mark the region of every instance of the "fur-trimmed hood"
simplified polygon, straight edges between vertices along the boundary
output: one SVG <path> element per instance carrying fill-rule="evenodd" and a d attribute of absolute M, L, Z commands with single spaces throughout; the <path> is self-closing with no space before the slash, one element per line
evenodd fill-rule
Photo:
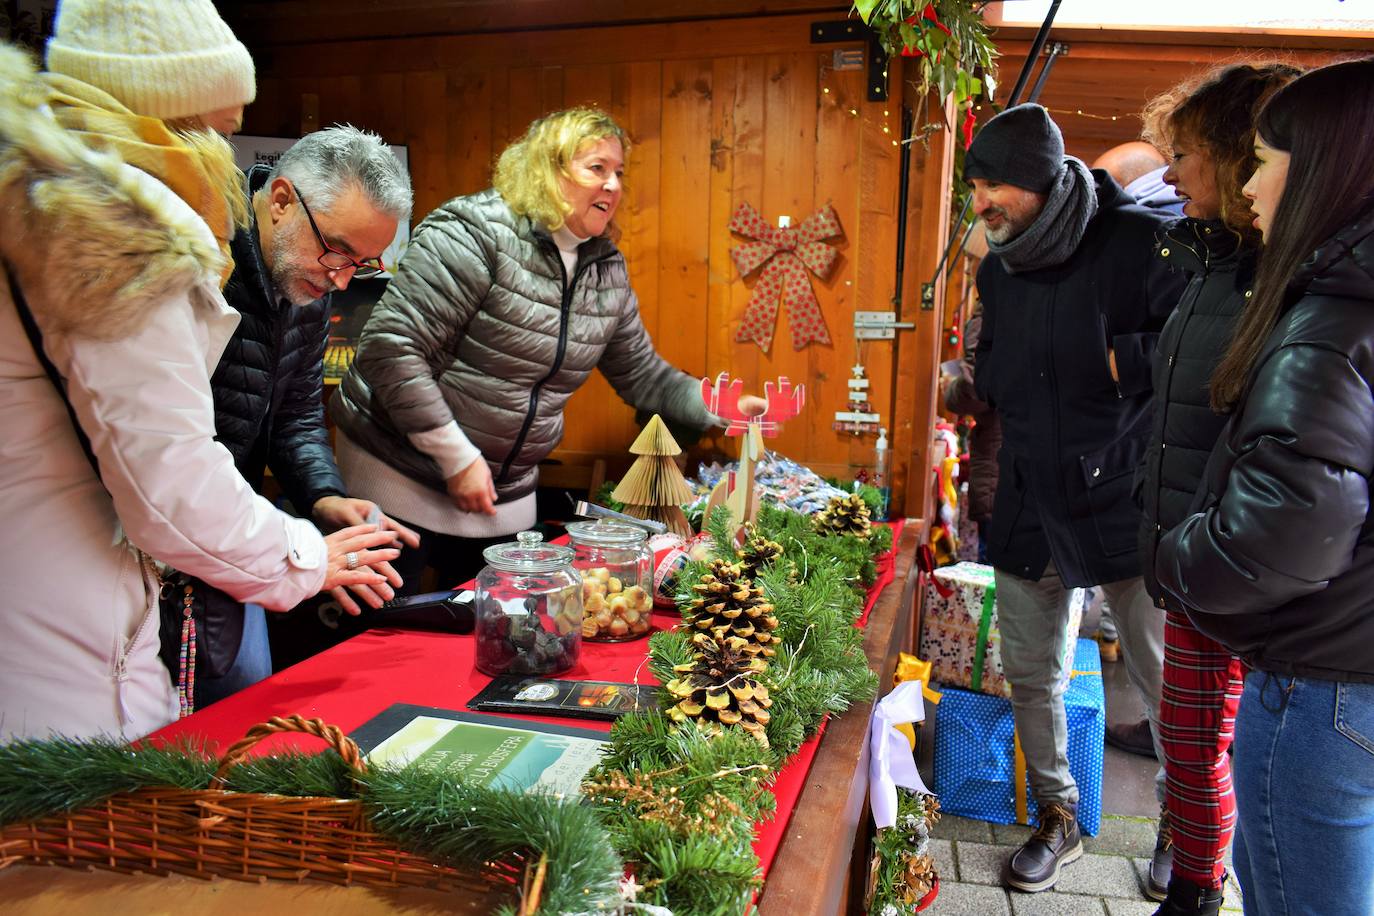
<path fill-rule="evenodd" d="M 55 122 L 46 106 L 50 93 L 25 54 L 12 46 L 0 42 L 0 255 L 15 271 L 32 310 L 44 315 L 44 325 L 57 333 L 112 339 L 141 327 L 150 305 L 178 291 L 213 289 L 224 262 L 212 234 L 197 214 L 164 186 L 109 154 L 93 152 Z"/>

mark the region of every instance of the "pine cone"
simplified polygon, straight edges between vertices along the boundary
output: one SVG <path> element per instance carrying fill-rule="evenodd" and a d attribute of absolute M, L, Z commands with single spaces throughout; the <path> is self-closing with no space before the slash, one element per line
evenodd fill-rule
<path fill-rule="evenodd" d="M 746 529 L 746 540 L 743 546 L 737 550 L 738 562 L 745 577 L 754 579 L 762 568 L 782 557 L 782 546 L 759 533 L 751 524 Z"/>
<path fill-rule="evenodd" d="M 739 637 L 747 643 L 746 652 L 767 657 L 774 655 L 773 645 L 777 640 L 772 631 L 779 625 L 772 606 L 764 597 L 762 590 L 744 575 L 741 564 L 716 559 L 711 565 L 711 569 L 693 589 L 699 596 L 683 610 L 684 622 L 693 629 L 711 634 L 714 639 L 722 641 L 730 637 Z"/>
<path fill-rule="evenodd" d="M 904 865 L 901 880 L 906 886 L 903 896 L 904 901 L 909 904 L 918 903 L 930 890 L 936 879 L 936 872 L 933 859 L 929 854 L 916 856 L 903 853 L 902 857 Z"/>
<path fill-rule="evenodd" d="M 743 638 L 733 636 L 718 640 L 706 633 L 698 633 L 693 636 L 694 661 L 673 668 L 680 676 L 668 682 L 664 688 L 679 701 L 666 714 L 676 722 L 696 721 L 711 734 L 719 732 L 721 726 L 739 725 L 765 747 L 769 744 L 766 731 L 770 716 L 771 699 L 767 690 L 753 677 L 767 666 L 763 660 L 747 650 L 751 647 Z"/>
<path fill-rule="evenodd" d="M 871 534 L 870 515 L 868 507 L 859 494 L 855 493 L 842 497 L 833 497 L 823 511 L 815 517 L 814 526 L 819 533 L 830 535 L 850 535 L 866 540 Z"/>

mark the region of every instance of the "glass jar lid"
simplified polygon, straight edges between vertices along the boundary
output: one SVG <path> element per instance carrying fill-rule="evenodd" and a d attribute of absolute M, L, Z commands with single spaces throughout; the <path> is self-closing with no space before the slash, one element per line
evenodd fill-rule
<path fill-rule="evenodd" d="M 567 529 L 574 542 L 595 547 L 631 547 L 646 542 L 648 531 L 633 525 L 608 521 L 585 521 L 568 523 Z"/>
<path fill-rule="evenodd" d="M 575 555 L 573 550 L 565 546 L 542 544 L 542 534 L 532 531 L 517 533 L 516 542 L 495 545 L 484 549 L 483 555 L 488 564 L 499 570 L 518 573 L 543 573 L 554 572 L 569 565 Z"/>

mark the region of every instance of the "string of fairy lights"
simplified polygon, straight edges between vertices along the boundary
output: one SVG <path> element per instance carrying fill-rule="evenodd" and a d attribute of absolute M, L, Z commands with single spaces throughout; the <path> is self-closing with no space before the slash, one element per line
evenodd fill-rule
<path fill-rule="evenodd" d="M 916 137 L 896 138 L 899 128 L 894 127 L 892 120 L 893 109 L 890 105 L 882 110 L 882 122 L 877 122 L 865 114 L 855 103 L 841 97 L 841 93 L 826 84 L 828 74 L 835 72 L 832 67 L 822 67 L 820 74 L 821 92 L 820 103 L 833 106 L 890 137 L 893 146 L 915 142 Z M 1072 109 L 1047 107 L 1048 112 L 1061 118 L 1076 117 L 1097 121 L 1114 122 L 1131 119 L 1139 120 L 1139 113 L 1133 112 L 1121 114 L 1100 114 L 1077 108 Z M 974 106 L 975 112 L 982 112 L 985 104 L 979 103 Z"/>

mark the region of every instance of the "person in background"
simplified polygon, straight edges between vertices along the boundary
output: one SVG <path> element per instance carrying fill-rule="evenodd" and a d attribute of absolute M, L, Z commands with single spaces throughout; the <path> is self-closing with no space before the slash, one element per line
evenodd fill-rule
<path fill-rule="evenodd" d="M 1232 856 L 1247 913 L 1341 916 L 1374 913 L 1374 634 L 1374 519 L 1369 483 L 1374 468 L 1374 156 L 1374 58 L 1314 69 L 1275 92 L 1258 116 L 1254 151 L 1258 163 L 1244 188 L 1264 245 L 1248 303 L 1209 385 L 1211 406 L 1231 416 L 1205 466 L 1196 510 L 1160 537 L 1154 571 L 1169 606 L 1183 608 L 1197 632 L 1240 657 L 1248 668 L 1235 722 L 1233 771 L 1237 818 Z"/>
<path fill-rule="evenodd" d="M 254 165 L 247 173 L 250 221 L 230 242 L 235 266 L 225 290 L 226 300 L 242 317 L 212 377 L 217 435 L 248 484 L 260 492 L 268 468 L 293 507 L 328 532 L 365 523 L 378 508 L 373 502 L 347 497 L 324 423 L 323 364 L 332 292 L 345 289 L 353 278 L 381 272 L 381 254 L 394 238 L 399 221 L 408 219 L 411 203 L 409 176 L 379 136 L 348 126 L 335 126 L 308 134 L 285 151 L 274 166 Z M 199 676 L 196 691 L 198 705 L 208 705 L 272 674 L 272 659 L 264 610 L 251 603 L 244 608 L 243 637 L 232 669 L 218 677 Z M 372 608 L 395 596 L 389 584 L 357 585 L 353 590 Z M 418 546 L 418 535 L 378 513 L 379 522 L 409 547 Z M 333 597 L 345 610 L 357 615 L 358 607 L 342 588 Z"/>
<path fill-rule="evenodd" d="M 1178 196 L 1175 190 L 1164 178 L 1169 164 L 1159 150 L 1149 142 L 1135 140 L 1120 144 L 1107 150 L 1094 161 L 1092 168 L 1106 170 L 1140 206 L 1165 212 L 1180 217 L 1184 215 L 1184 203 Z"/>
<path fill-rule="evenodd" d="M 0 741 L 51 736 L 139 738 L 171 722 L 185 707 L 158 654 L 159 574 L 155 560 L 194 574 L 240 599 L 284 609 L 325 588 L 385 581 L 367 565 L 393 559 L 392 533 L 357 525 L 323 538 L 310 524 L 279 512 L 247 487 L 226 450 L 215 441 L 209 376 L 238 319 L 219 292 L 230 271 L 229 240 L 248 215 L 228 142 L 203 126 L 209 112 L 240 108 L 254 97 L 253 62 L 207 0 L 168 3 L 65 0 L 58 12 L 45 75 L 36 75 L 23 52 L 0 44 L 0 429 L 0 510 L 7 520 L 0 546 L 15 561 L 0 616 Z"/>
<path fill-rule="evenodd" d="M 973 186 L 974 211 L 985 224 L 990 251 L 976 278 L 984 309 L 976 355 L 975 391 L 1002 419 L 1003 440 L 987 558 L 995 570 L 1004 671 L 1012 689 L 1013 710 L 1041 820 L 1030 838 L 1009 860 L 1005 880 L 1013 888 L 1034 893 L 1055 884 L 1063 865 L 1082 856 L 1077 814 L 1078 788 L 1068 768 L 1063 678 L 1071 589 L 1100 585 L 1117 615 L 1127 673 L 1147 708 L 1158 714 L 1160 670 L 1135 661 L 1158 657 L 1164 622 L 1142 585 L 1136 539 L 1140 512 L 1131 499 L 1132 478 L 1148 437 L 1151 397 L 1149 364 L 1157 335 L 1184 285 L 1152 257 L 1153 244 L 1167 217 L 1136 205 L 1110 176 L 1064 154 L 1062 135 L 1044 108 L 1031 104 L 1011 107 L 985 124 L 965 156 L 964 179 Z"/>
<path fill-rule="evenodd" d="M 398 569 L 414 589 L 425 566 L 435 568 L 439 588 L 459 585 L 482 567 L 481 548 L 534 524 L 538 464 L 562 438 L 564 404 L 594 369 L 600 369 L 623 399 L 639 410 L 701 430 L 718 421 L 703 407 L 698 379 L 671 366 L 657 354 L 641 320 L 622 254 L 613 242 L 629 140 L 612 117 L 594 108 L 575 108 L 541 117 L 498 157 L 492 189 L 446 202 L 420 223 L 390 285 L 365 326 L 353 365 L 331 403 L 341 469 L 351 492 L 378 502 L 422 535 L 421 547 L 403 552 Z M 753 396 L 740 399 L 745 413 L 759 413 L 767 404 Z"/>
<path fill-rule="evenodd" d="M 1158 248 L 1159 257 L 1192 278 L 1157 344 L 1154 366 L 1155 418 L 1143 468 L 1141 551 L 1147 590 L 1166 614 L 1163 691 L 1160 724 L 1167 783 L 1167 813 L 1175 853 L 1167 887 L 1151 887 L 1166 902 L 1158 913 L 1170 916 L 1218 912 L 1222 901 L 1225 856 L 1234 825 L 1235 810 L 1227 750 L 1231 742 L 1244 669 L 1228 650 L 1196 631 L 1180 606 L 1166 599 L 1153 573 L 1159 537 L 1187 517 L 1209 455 L 1228 417 L 1211 408 L 1208 385 L 1250 297 L 1261 240 L 1241 188 L 1254 169 L 1254 121 L 1265 100 L 1300 73 L 1284 64 L 1242 64 L 1221 68 L 1169 91 L 1146 106 L 1145 135 L 1172 156 L 1164 179 L 1184 201 L 1186 219 L 1170 227 Z"/>
<path fill-rule="evenodd" d="M 998 458 L 1002 435 L 1000 421 L 995 411 L 977 397 L 974 387 L 974 358 L 982 323 L 982 303 L 975 298 L 970 315 L 964 324 L 959 376 L 944 377 L 943 397 L 946 410 L 954 414 L 971 416 L 975 423 L 969 435 L 969 480 L 968 484 L 969 516 L 976 524 L 978 533 L 978 563 L 986 563 L 986 544 L 997 484 Z"/>

